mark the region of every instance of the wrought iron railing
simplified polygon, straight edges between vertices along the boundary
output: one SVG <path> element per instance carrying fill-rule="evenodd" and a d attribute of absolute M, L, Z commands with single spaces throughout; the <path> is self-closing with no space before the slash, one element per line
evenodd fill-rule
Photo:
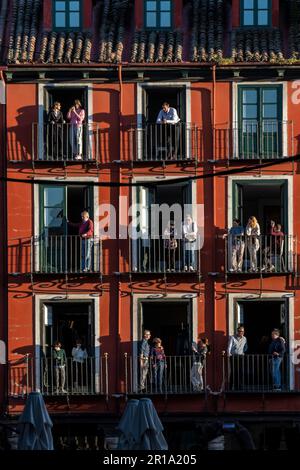
<path fill-rule="evenodd" d="M 102 273 L 102 247 L 101 240 L 95 237 L 91 238 L 83 238 L 73 235 L 59 235 L 47 236 L 41 235 L 41 237 L 32 237 L 32 272 L 39 273 L 83 273 L 87 272 Z"/>
<path fill-rule="evenodd" d="M 245 160 L 268 159 L 277 159 L 294 155 L 296 145 L 294 140 L 293 121 L 266 119 L 259 121 L 252 120 L 245 120 L 240 124 L 233 123 L 235 125 L 226 124 L 216 126 L 214 130 L 214 160 L 220 160 L 226 159 Z"/>
<path fill-rule="evenodd" d="M 203 393 L 206 388 L 206 360 L 201 361 L 194 356 L 166 356 L 165 361 L 158 361 L 150 357 L 146 360 L 136 356 L 131 356 L 125 353 L 124 358 L 123 380 L 124 386 L 124 394 L 160 394 Z"/>
<path fill-rule="evenodd" d="M 98 124 L 92 123 L 87 123 L 83 124 L 79 127 L 73 124 L 66 123 L 62 124 L 56 124 L 48 123 L 46 124 L 32 123 L 32 161 L 39 161 L 55 162 L 64 161 L 91 161 L 99 162 L 100 158 L 100 146 L 99 141 L 100 137 Z"/>
<path fill-rule="evenodd" d="M 240 392 L 256 392 L 289 391 L 297 389 L 297 386 L 291 386 L 291 378 L 289 373 L 290 367 L 289 361 L 290 359 L 289 354 L 282 357 L 277 357 L 266 354 L 249 354 L 229 356 L 223 353 L 223 382 L 225 391 Z"/>
<path fill-rule="evenodd" d="M 124 129 L 124 134 L 125 148 L 128 148 L 128 152 L 132 161 L 187 161 L 191 160 L 195 161 L 202 160 L 203 156 L 203 130 L 193 123 L 180 122 L 176 124 L 164 124 L 148 123 L 137 126 L 132 126 Z"/>
<path fill-rule="evenodd" d="M 297 271 L 296 237 L 291 235 L 283 235 L 275 236 L 276 235 L 259 236 L 229 235 L 225 240 L 225 256 L 226 272 L 231 273 L 288 273 Z"/>
<path fill-rule="evenodd" d="M 88 357 L 81 363 L 75 362 L 73 358 L 67 358 L 63 365 L 58 365 L 53 358 L 44 357 L 38 358 L 28 355 L 14 362 L 10 362 L 8 366 L 9 382 L 8 393 L 10 397 L 18 397 L 25 396 L 33 390 L 38 390 L 44 395 L 50 396 L 55 395 L 93 395 L 98 394 L 108 396 L 108 388 L 109 368 L 108 353 L 100 357 Z"/>
<path fill-rule="evenodd" d="M 169 240 L 163 238 L 156 239 L 144 238 L 139 238 L 136 240 L 132 240 L 130 245 L 131 251 L 131 272 L 144 273 L 171 273 L 200 272 L 200 250 L 196 241 L 188 243 L 183 239 L 170 240 L 171 243 L 167 243 Z"/>

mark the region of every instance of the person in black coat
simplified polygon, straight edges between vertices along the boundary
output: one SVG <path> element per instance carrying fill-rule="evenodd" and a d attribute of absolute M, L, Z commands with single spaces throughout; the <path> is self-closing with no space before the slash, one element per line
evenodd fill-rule
<path fill-rule="evenodd" d="M 63 158 L 63 130 L 65 121 L 63 118 L 63 114 L 61 111 L 61 104 L 56 101 L 53 105 L 52 109 L 48 112 L 48 133 L 47 131 L 48 139 L 48 150 L 47 159 L 54 160 L 58 160 Z"/>

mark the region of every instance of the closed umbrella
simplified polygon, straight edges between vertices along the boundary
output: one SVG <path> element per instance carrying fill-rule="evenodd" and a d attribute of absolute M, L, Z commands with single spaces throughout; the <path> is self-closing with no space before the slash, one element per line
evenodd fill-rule
<path fill-rule="evenodd" d="M 140 401 L 136 399 L 132 399 L 128 401 L 125 409 L 121 419 L 117 427 L 117 429 L 122 433 L 119 440 L 118 449 L 129 450 L 133 449 L 134 443 L 133 430 L 134 418 Z"/>
<path fill-rule="evenodd" d="M 141 398 L 133 420 L 133 437 L 135 442 L 134 447 L 135 450 L 168 450 L 168 445 L 165 439 L 162 431 L 164 429 L 153 404 L 149 398 Z"/>
<path fill-rule="evenodd" d="M 28 396 L 24 410 L 19 419 L 18 426 L 19 431 L 18 450 L 54 450 L 53 445 L 53 439 L 51 429 L 53 425 L 47 410 L 41 393 L 37 392 L 31 392 Z"/>

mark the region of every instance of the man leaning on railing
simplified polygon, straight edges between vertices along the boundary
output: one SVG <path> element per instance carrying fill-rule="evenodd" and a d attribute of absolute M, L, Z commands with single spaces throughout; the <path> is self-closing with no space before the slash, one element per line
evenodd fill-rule
<path fill-rule="evenodd" d="M 159 129 L 159 148 L 168 150 L 166 154 L 167 158 L 177 158 L 178 146 L 178 140 L 179 136 L 177 126 L 175 126 L 180 120 L 176 109 L 170 106 L 168 102 L 164 102 L 156 120 L 156 124 L 162 124 L 167 125 L 167 127 Z"/>

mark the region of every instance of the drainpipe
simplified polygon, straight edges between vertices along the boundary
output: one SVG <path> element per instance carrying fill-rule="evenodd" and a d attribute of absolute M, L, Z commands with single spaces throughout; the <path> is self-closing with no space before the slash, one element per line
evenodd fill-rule
<path fill-rule="evenodd" d="M 216 97 L 216 64 L 213 64 L 212 69 L 212 98 L 211 111 L 212 131 L 212 140 L 213 144 L 212 151 L 212 158 L 214 161 L 215 157 L 215 123 Z"/>
<path fill-rule="evenodd" d="M 117 320 L 116 325 L 117 329 L 116 336 L 116 369 L 115 388 L 115 392 L 118 393 L 120 388 L 120 381 L 119 379 L 121 370 L 120 369 L 123 359 L 124 358 L 120 358 L 121 350 L 121 339 L 120 335 L 121 329 L 121 313 L 122 309 L 121 300 L 121 272 L 122 268 L 121 263 L 121 255 L 120 236 L 119 227 L 118 229 L 118 269 L 119 275 L 117 279 L 117 292 L 118 296 L 117 311 Z M 123 92 L 122 67 L 122 63 L 118 63 L 118 68 L 119 92 L 119 114 L 118 112 L 119 120 L 119 153 L 118 160 L 122 161 L 124 157 L 123 155 L 122 138 L 123 131 L 122 114 Z M 121 180 L 121 170 L 122 166 L 120 164 L 118 173 L 118 177 L 119 183 Z M 120 220 L 120 206 L 118 201 L 117 207 L 118 207 L 117 214 L 118 212 L 117 220 Z M 116 412 L 118 413 L 119 404 L 117 399 L 116 407 L 117 405 Z M 120 197 L 120 189 L 117 196 Z"/>
<path fill-rule="evenodd" d="M 5 363 L 3 366 L 2 377 L 4 399 L 3 402 L 3 413 L 5 417 L 8 413 L 8 383 L 9 385 L 8 376 L 9 371 L 8 360 L 8 294 L 7 289 L 8 285 L 7 264 L 7 249 L 3 249 L 2 252 L 3 257 L 1 269 L 3 274 L 3 281 L 2 288 L 4 289 L 2 306 L 3 308 L 2 316 L 3 326 L 3 340 L 5 343 Z M 7 246 L 7 184 L 5 179 L 7 175 L 7 150 L 6 127 L 6 85 L 3 73 L 3 70 L 0 70 L 0 77 L 1 87 L 3 91 L 3 103 L 0 98 L 0 103 L 3 107 L 3 116 L 0 122 L 2 126 L 2 138 L 3 142 L 2 164 L 0 168 L 0 174 L 3 178 L 2 183 L 2 194 L 1 209 L 3 216 L 0 223 L 3 224 L 4 230 L 2 230 L 3 238 L 3 246 Z"/>
<path fill-rule="evenodd" d="M 212 159 L 214 162 L 216 153 L 215 150 L 215 138 L 216 104 L 216 64 L 213 64 L 212 69 L 212 88 L 211 111 L 212 139 Z M 213 233 L 214 235 L 212 247 L 213 247 L 212 254 L 212 263 L 211 267 L 213 272 L 217 271 L 216 268 L 216 256 L 215 256 L 217 245 L 216 247 L 217 242 L 215 230 L 216 224 L 215 225 L 216 211 L 216 189 L 215 178 L 212 178 L 212 195 L 213 217 Z M 213 305 L 213 331 L 214 345 L 215 347 L 216 314 L 216 303 L 215 294 L 216 282 L 214 277 L 211 278 L 212 284 L 212 296 L 213 296 L 211 305 Z M 217 375 L 215 371 L 218 370 L 216 362 L 216 358 L 214 355 L 213 380 L 214 386 L 216 383 Z M 215 169 L 215 165 L 213 162 L 213 170 Z"/>

